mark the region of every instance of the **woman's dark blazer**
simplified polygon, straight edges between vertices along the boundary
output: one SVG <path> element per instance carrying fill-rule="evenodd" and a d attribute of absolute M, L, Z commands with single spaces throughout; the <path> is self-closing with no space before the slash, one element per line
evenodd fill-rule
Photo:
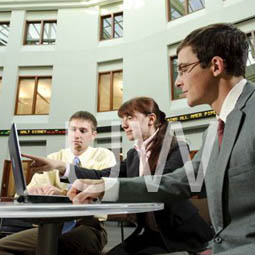
<path fill-rule="evenodd" d="M 182 200 L 172 204 L 171 207 L 165 207 L 163 211 L 154 212 L 155 218 L 162 238 L 169 252 L 180 251 L 198 251 L 203 248 L 206 242 L 212 239 L 213 235 L 213 232 L 210 226 L 199 216 L 198 211 L 188 200 Z M 134 149 L 130 149 L 127 154 L 127 158 L 118 165 L 114 167 L 101 170 L 96 170 L 86 169 L 75 166 L 75 171 L 77 178 L 84 179 L 98 179 L 102 177 L 109 177 L 110 173 L 112 177 L 135 177 L 139 176 L 139 157 L 137 151 Z M 169 173 L 182 166 L 183 163 L 180 151 L 180 146 L 184 146 L 187 151 L 187 146 L 183 143 L 179 143 L 172 149 L 168 156 L 164 169 L 163 174 Z"/>

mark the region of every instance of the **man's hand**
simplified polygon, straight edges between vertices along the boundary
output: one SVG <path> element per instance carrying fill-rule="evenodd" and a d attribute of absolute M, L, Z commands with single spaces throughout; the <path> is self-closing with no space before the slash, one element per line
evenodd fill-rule
<path fill-rule="evenodd" d="M 34 195 L 44 195 L 43 187 L 41 186 L 37 186 L 39 187 L 31 187 L 27 189 L 28 193 Z"/>
<path fill-rule="evenodd" d="M 47 185 L 43 187 L 44 194 L 47 195 L 63 195 L 67 192 L 61 190 L 61 189 L 54 187 L 56 186 L 49 185 Z"/>
<path fill-rule="evenodd" d="M 34 187 L 30 187 L 28 190 L 29 194 L 40 195 L 64 195 L 66 192 L 51 185 L 44 185 L 46 186 Z"/>
<path fill-rule="evenodd" d="M 68 191 L 67 196 L 68 196 L 70 200 L 72 200 L 74 204 L 93 203 L 96 199 L 100 199 L 103 197 L 105 189 L 105 185 L 103 179 L 98 180 L 84 179 L 77 179 L 72 185 L 71 189 Z"/>
<path fill-rule="evenodd" d="M 22 156 L 28 158 L 32 160 L 31 166 L 31 170 L 35 172 L 37 172 L 50 171 L 54 169 L 58 169 L 60 173 L 60 175 L 63 175 L 65 173 L 66 167 L 66 163 L 62 161 L 58 160 L 54 160 L 42 157 L 26 154 L 22 154 Z"/>

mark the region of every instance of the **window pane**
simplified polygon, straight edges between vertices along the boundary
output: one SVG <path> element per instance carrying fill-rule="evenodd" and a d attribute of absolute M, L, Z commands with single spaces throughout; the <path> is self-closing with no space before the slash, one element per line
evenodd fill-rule
<path fill-rule="evenodd" d="M 35 80 L 34 78 L 25 78 L 20 80 L 19 92 L 18 97 L 17 110 L 16 114 L 32 114 L 33 96 L 34 92 Z"/>
<path fill-rule="evenodd" d="M 191 13 L 198 10 L 203 9 L 205 5 L 205 0 L 189 0 L 189 13 Z"/>
<path fill-rule="evenodd" d="M 51 78 L 39 78 L 38 83 L 37 91 L 36 100 L 35 114 L 49 114 L 49 109 L 51 97 Z"/>
<path fill-rule="evenodd" d="M 115 15 L 114 18 L 114 38 L 119 38 L 123 36 L 123 14 L 117 14 L 119 15 Z"/>
<path fill-rule="evenodd" d="M 171 20 L 181 17 L 185 15 L 185 0 L 169 0 L 170 2 L 170 14 Z"/>
<path fill-rule="evenodd" d="M 28 23 L 27 33 L 26 44 L 37 45 L 40 43 L 41 24 L 42 23 Z"/>
<path fill-rule="evenodd" d="M 178 74 L 177 71 L 177 58 L 173 58 L 171 61 L 171 65 L 172 65 L 171 69 L 172 71 L 171 73 L 172 77 L 171 81 L 173 81 L 172 87 L 173 91 L 173 100 L 176 99 L 184 98 L 183 97 L 182 90 L 180 88 L 176 88 L 174 84 L 174 83 L 176 79 Z"/>
<path fill-rule="evenodd" d="M 0 24 L 0 46 L 4 46 L 7 45 L 8 41 L 9 28 L 9 24 Z"/>
<path fill-rule="evenodd" d="M 48 22 L 44 24 L 43 42 L 43 44 L 55 44 L 56 38 L 56 22 Z"/>
<path fill-rule="evenodd" d="M 110 88 L 111 90 L 110 83 L 110 73 L 106 73 L 108 74 L 100 74 L 99 94 L 100 101 L 99 102 L 99 111 L 109 111 L 111 107 L 110 106 L 110 92 L 111 94 Z"/>
<path fill-rule="evenodd" d="M 121 72 L 114 72 L 113 75 L 113 110 L 118 110 L 122 103 L 123 93 L 123 73 Z"/>
<path fill-rule="evenodd" d="M 108 17 L 103 17 L 102 20 L 102 33 L 101 38 L 104 39 L 110 39 L 112 36 L 112 31 L 111 16 L 106 16 Z"/>
<path fill-rule="evenodd" d="M 249 44 L 249 50 L 247 62 L 246 67 L 246 77 L 248 80 L 255 81 L 255 51 L 254 38 L 254 34 L 250 34 L 249 36 L 248 34 Z"/>

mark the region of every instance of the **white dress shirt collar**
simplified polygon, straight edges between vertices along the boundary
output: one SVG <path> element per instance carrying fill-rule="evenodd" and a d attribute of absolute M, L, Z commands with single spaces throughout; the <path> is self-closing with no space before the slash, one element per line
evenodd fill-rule
<path fill-rule="evenodd" d="M 238 99 L 240 96 L 247 81 L 246 79 L 243 79 L 235 85 L 230 91 L 226 97 L 224 101 L 219 115 L 215 116 L 218 120 L 219 118 L 224 121 L 225 124 L 227 117 L 234 108 Z"/>

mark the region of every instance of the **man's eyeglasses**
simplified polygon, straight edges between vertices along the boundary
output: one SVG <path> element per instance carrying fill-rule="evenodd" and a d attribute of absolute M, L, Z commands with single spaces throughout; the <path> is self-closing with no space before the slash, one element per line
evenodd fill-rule
<path fill-rule="evenodd" d="M 177 72 L 180 77 L 184 77 L 185 76 L 193 70 L 200 62 L 201 61 L 197 61 L 192 63 L 186 64 L 181 64 L 181 65 L 177 67 Z M 188 68 L 189 67 L 191 68 Z"/>

